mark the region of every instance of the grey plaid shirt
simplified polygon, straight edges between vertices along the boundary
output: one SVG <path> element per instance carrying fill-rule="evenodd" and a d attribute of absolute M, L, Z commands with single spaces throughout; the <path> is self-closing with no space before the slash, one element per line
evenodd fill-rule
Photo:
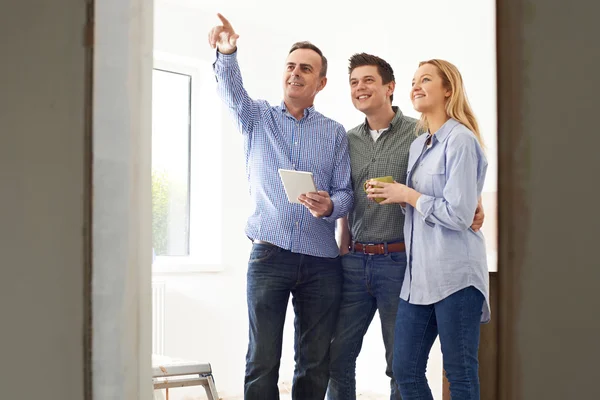
<path fill-rule="evenodd" d="M 371 137 L 366 119 L 364 123 L 348 131 L 348 136 L 350 151 L 352 181 L 354 194 L 354 207 L 348 217 L 352 240 L 363 243 L 377 243 L 399 241 L 403 240 L 404 215 L 399 204 L 381 205 L 368 199 L 363 187 L 364 182 L 371 178 L 392 175 L 395 181 L 405 184 L 406 180 L 409 151 L 411 144 L 416 138 L 416 119 L 404 116 L 398 107 L 392 107 L 396 114 L 388 130 L 381 134 L 375 143 Z"/>

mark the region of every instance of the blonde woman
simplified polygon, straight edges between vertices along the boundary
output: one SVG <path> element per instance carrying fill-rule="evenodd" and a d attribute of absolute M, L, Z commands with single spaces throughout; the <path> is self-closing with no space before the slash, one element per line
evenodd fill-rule
<path fill-rule="evenodd" d="M 422 399 L 434 400 L 425 375 L 428 356 L 435 339 L 439 334 L 446 374 L 449 381 L 453 400 L 479 400 L 478 355 L 480 324 L 490 320 L 488 273 L 483 233 L 473 231 L 470 227 L 484 183 L 487 166 L 478 125 L 465 94 L 462 78 L 457 68 L 447 61 L 434 59 L 420 63 L 413 80 L 410 96 L 415 109 L 421 113 L 420 123 L 426 132 L 411 144 L 406 184 L 372 182 L 380 186 L 368 189 L 370 198 L 385 198 L 384 203 L 399 203 L 405 206 L 406 218 L 404 228 L 408 265 L 401 292 L 395 328 L 393 371 L 403 400 Z"/>

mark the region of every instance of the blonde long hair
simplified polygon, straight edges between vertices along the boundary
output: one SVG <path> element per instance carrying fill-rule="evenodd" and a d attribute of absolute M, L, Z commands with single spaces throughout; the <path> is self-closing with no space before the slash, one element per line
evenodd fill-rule
<path fill-rule="evenodd" d="M 425 64 L 430 64 L 437 67 L 439 74 L 442 79 L 444 87 L 452 92 L 446 102 L 445 107 L 447 115 L 463 124 L 473 132 L 481 146 L 485 148 L 482 136 L 480 132 L 478 123 L 469 103 L 465 90 L 462 77 L 457 67 L 451 63 L 447 61 L 439 59 L 426 60 L 419 63 L 419 67 Z M 418 125 L 425 131 L 429 129 L 427 118 L 422 114 Z"/>

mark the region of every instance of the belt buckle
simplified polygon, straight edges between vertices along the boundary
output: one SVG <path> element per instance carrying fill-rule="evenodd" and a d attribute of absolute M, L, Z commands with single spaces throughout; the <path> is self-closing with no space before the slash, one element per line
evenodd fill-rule
<path fill-rule="evenodd" d="M 375 243 L 370 243 L 368 244 L 363 244 L 363 254 L 366 255 L 377 255 L 377 253 L 375 253 L 367 252 L 366 248 L 368 247 L 366 246 L 375 246 Z"/>

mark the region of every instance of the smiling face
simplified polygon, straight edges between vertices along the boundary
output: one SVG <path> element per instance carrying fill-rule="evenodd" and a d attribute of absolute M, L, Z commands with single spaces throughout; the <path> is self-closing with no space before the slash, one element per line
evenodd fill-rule
<path fill-rule="evenodd" d="M 367 65 L 354 68 L 350 75 L 351 99 L 355 108 L 364 113 L 368 114 L 385 107 L 387 108 L 391 106 L 391 102 L 390 97 L 393 93 L 395 84 L 393 81 L 386 84 L 385 85 L 376 65 Z"/>
<path fill-rule="evenodd" d="M 320 55 L 311 49 L 297 49 L 290 53 L 287 58 L 283 78 L 284 100 L 305 103 L 309 106 L 313 104 L 316 94 L 323 89 L 326 83 L 326 78 L 321 75 L 322 64 Z"/>
<path fill-rule="evenodd" d="M 445 109 L 446 100 L 450 97 L 451 93 L 450 89 L 445 86 L 439 71 L 437 67 L 427 63 L 420 66 L 415 73 L 412 84 L 412 88 L 410 92 L 410 97 L 416 111 L 426 114 L 441 109 Z"/>

